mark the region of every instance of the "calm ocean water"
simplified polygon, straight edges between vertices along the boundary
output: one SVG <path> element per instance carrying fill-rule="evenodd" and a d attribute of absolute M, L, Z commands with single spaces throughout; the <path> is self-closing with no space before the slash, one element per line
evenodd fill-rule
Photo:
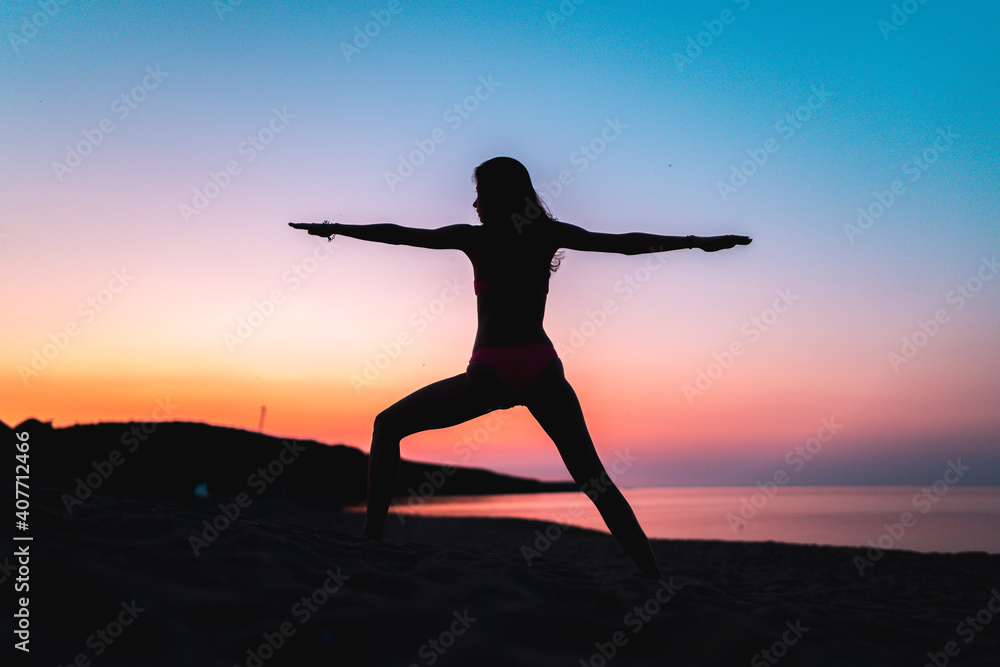
<path fill-rule="evenodd" d="M 893 486 L 889 487 L 777 487 L 769 498 L 758 487 L 660 488 L 622 489 L 650 538 L 766 541 L 847 546 L 870 546 L 926 552 L 983 551 L 1000 554 L 1000 487 L 968 487 L 930 488 Z M 607 532 L 605 525 L 589 499 L 582 493 L 537 494 L 438 498 L 401 500 L 392 510 L 430 516 L 518 517 L 573 525 Z"/>

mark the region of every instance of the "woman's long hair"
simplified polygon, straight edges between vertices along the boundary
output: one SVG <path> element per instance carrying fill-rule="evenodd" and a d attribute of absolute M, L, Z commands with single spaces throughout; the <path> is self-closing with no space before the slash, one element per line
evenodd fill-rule
<path fill-rule="evenodd" d="M 518 160 L 508 157 L 496 157 L 482 163 L 474 170 L 473 179 L 477 186 L 478 200 L 478 209 L 484 220 L 489 220 L 491 225 L 513 233 L 518 239 L 530 244 L 542 243 L 555 219 L 541 200 L 533 186 L 527 169 Z M 553 253 L 549 265 L 550 271 L 554 272 L 562 261 L 561 253 Z"/>

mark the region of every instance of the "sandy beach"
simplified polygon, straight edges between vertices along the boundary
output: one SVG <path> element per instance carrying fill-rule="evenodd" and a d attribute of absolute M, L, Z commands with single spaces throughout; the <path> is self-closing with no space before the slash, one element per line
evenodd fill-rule
<path fill-rule="evenodd" d="M 875 556 L 860 549 L 775 544 L 655 540 L 654 548 L 667 579 L 656 584 L 640 577 L 612 536 L 524 520 L 390 517 L 384 546 L 358 537 L 363 516 L 262 498 L 230 520 L 235 500 L 215 498 L 192 504 L 129 500 L 96 494 L 68 515 L 56 489 L 36 489 L 32 496 L 30 656 L 14 650 L 16 664 L 83 665 L 521 665 L 525 666 L 584 665 L 996 665 L 1000 649 L 1000 556 L 977 553 L 944 555 L 886 551 L 860 577 L 856 559 Z M 5 504 L 13 505 L 13 487 L 4 487 Z"/>

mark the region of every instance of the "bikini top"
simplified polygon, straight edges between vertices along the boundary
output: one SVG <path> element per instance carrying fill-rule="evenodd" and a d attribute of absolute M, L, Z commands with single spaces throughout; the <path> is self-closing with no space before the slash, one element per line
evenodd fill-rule
<path fill-rule="evenodd" d="M 508 282 L 502 283 L 498 281 L 490 281 L 474 280 L 473 283 L 475 295 L 478 295 L 482 290 L 499 289 L 516 285 L 526 285 L 526 283 L 520 283 Z M 547 294 L 549 290 L 549 282 L 547 278 L 543 286 L 543 293 Z"/>

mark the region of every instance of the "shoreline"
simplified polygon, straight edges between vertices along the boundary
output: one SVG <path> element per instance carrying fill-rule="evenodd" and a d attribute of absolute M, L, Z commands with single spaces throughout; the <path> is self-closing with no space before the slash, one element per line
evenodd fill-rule
<path fill-rule="evenodd" d="M 740 503 L 754 487 L 646 487 L 622 489 L 650 538 L 712 540 L 741 543 L 770 541 L 865 548 L 870 546 L 927 553 L 958 553 L 982 551 L 1000 555 L 1000 534 L 994 530 L 1000 523 L 1000 487 L 952 487 L 936 506 L 912 506 L 917 488 L 905 486 L 856 487 L 787 487 L 759 507 L 751 508 Z M 584 494 L 578 492 L 414 498 L 397 498 L 392 511 L 416 516 L 491 517 L 521 518 L 608 532 L 605 524 Z M 363 510 L 363 505 L 345 507 L 345 511 Z"/>

